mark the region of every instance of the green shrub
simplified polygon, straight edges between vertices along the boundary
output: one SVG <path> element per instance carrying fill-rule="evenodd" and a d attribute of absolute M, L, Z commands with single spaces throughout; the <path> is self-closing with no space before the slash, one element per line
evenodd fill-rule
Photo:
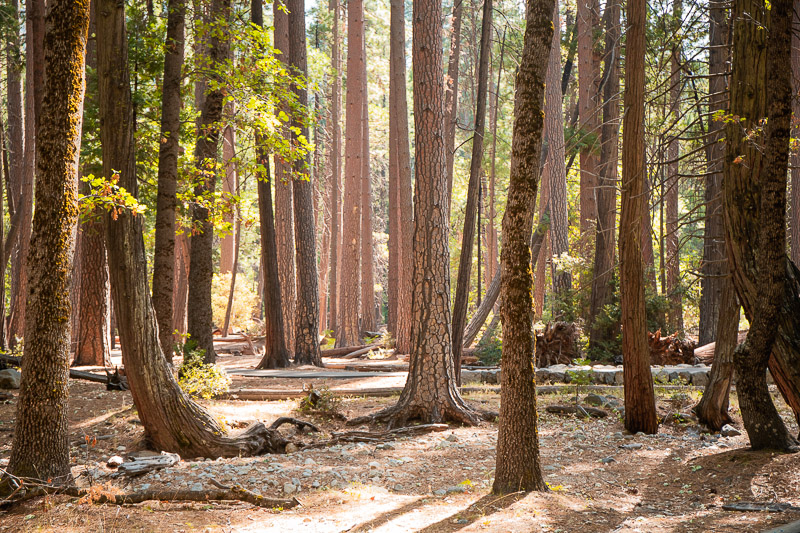
<path fill-rule="evenodd" d="M 225 393 L 229 390 L 231 379 L 223 369 L 215 364 L 207 364 L 203 362 L 204 350 L 196 348 L 196 341 L 189 340 L 183 347 L 184 360 L 178 371 L 178 382 L 182 389 L 189 395 L 205 399 L 210 399 Z"/>
<path fill-rule="evenodd" d="M 499 364 L 502 357 L 502 339 L 497 335 L 493 335 L 486 340 L 481 339 L 477 346 L 476 355 L 479 359 L 480 363 L 486 366 L 494 366 Z"/>

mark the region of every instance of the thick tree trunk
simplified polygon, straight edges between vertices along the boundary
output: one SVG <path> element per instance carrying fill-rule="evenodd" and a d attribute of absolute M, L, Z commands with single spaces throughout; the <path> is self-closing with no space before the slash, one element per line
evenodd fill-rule
<path fill-rule="evenodd" d="M 451 36 L 444 101 L 445 111 L 444 125 L 446 166 L 448 193 L 448 203 L 452 202 L 453 174 L 455 150 L 455 136 L 458 119 L 457 114 L 458 104 L 461 33 L 464 0 L 454 0 L 451 22 Z"/>
<path fill-rule="evenodd" d="M 148 289 L 141 218 L 123 210 L 115 220 L 106 217 L 106 233 L 112 284 L 112 291 L 122 344 L 125 348 L 123 360 L 134 403 L 143 426 L 148 443 L 157 449 L 178 453 L 183 457 L 233 457 L 283 451 L 287 442 L 276 432 L 257 422 L 238 436 L 228 436 L 215 418 L 180 389 L 161 351 L 157 327 Z M 127 66 L 127 39 L 125 33 L 124 5 L 112 0 L 98 0 L 98 32 L 99 69 L 103 156 L 106 173 L 112 168 L 120 171 L 120 185 L 133 195 L 139 195 L 135 173 L 132 109 Z M 212 11 L 219 14 L 225 6 L 217 3 Z M 220 44 L 209 39 L 211 53 Z"/>
<path fill-rule="evenodd" d="M 463 336 L 466 321 L 467 307 L 470 288 L 473 245 L 475 239 L 476 219 L 481 183 L 481 177 L 483 158 L 483 143 L 485 130 L 486 107 L 493 8 L 493 0 L 484 0 L 480 47 L 480 55 L 477 79 L 478 85 L 469 179 L 460 257 L 453 308 L 452 326 L 454 363 L 457 385 L 461 383 L 460 373 Z"/>
<path fill-rule="evenodd" d="M 790 61 L 792 0 L 773 2 L 769 13 L 750 11 L 750 0 L 740 0 L 734 3 L 735 38 L 733 66 L 732 112 L 752 104 L 754 112 L 766 110 L 766 123 L 759 174 L 729 168 L 726 172 L 726 211 L 730 241 L 732 264 L 737 292 L 742 292 L 742 278 L 748 274 L 733 234 L 743 214 L 757 235 L 757 247 L 752 256 L 757 276 L 755 282 L 758 298 L 748 314 L 751 324 L 746 340 L 734 352 L 734 362 L 737 373 L 737 394 L 744 423 L 753 449 L 796 449 L 798 443 L 789 434 L 772 401 L 766 382 L 766 372 L 778 331 L 778 316 L 783 313 L 782 298 L 786 284 L 785 223 L 786 181 L 790 135 L 791 107 L 791 71 L 785 67 Z M 757 176 L 759 193 L 750 198 L 733 198 L 727 190 L 730 184 L 734 193 L 744 179 L 754 180 Z M 727 167 L 733 166 L 734 149 L 743 147 L 738 122 L 736 128 L 728 127 Z M 738 82 L 763 89 L 760 95 L 744 94 Z M 758 209 L 745 214 L 741 209 L 746 201 Z M 751 119 L 765 115 L 740 115 Z M 760 29 L 760 25 L 767 25 L 769 33 Z M 742 16 L 749 11 L 754 18 Z M 740 70 L 750 66 L 745 73 Z"/>
<path fill-rule="evenodd" d="M 677 135 L 674 131 L 669 133 L 667 144 L 667 176 L 665 181 L 666 225 L 665 245 L 666 265 L 666 286 L 664 290 L 669 299 L 668 318 L 669 331 L 683 331 L 682 295 L 680 291 L 679 218 L 678 202 L 679 198 L 679 163 L 680 147 Z M 681 83 L 681 48 L 679 42 L 675 42 L 671 51 L 670 95 L 670 121 L 674 130 L 678 130 L 678 121 L 680 114 Z M 672 29 L 677 33 L 680 29 L 682 17 L 682 0 L 673 0 Z"/>
<path fill-rule="evenodd" d="M 16 421 L 8 472 L 14 476 L 46 480 L 59 485 L 71 481 L 69 455 L 67 407 L 68 385 L 70 292 L 75 229 L 78 216 L 77 182 L 84 88 L 84 66 L 90 4 L 88 0 L 51 0 L 46 18 L 47 42 L 42 58 L 42 67 L 47 66 L 48 75 L 41 94 L 43 101 L 41 112 L 45 114 L 37 140 L 38 158 L 37 210 L 33 226 L 30 261 L 27 316 L 21 386 L 17 406 Z M 2 492 L 15 488 L 7 480 Z"/>
<path fill-rule="evenodd" d="M 625 408 L 625 428 L 632 433 L 641 432 L 652 434 L 657 432 L 658 422 L 656 414 L 648 344 L 645 305 L 644 273 L 641 247 L 643 214 L 645 210 L 644 184 L 645 180 L 644 141 L 645 35 L 646 5 L 644 0 L 628 0 L 627 7 L 628 21 L 625 80 L 622 159 L 623 165 L 621 211 L 619 244 L 620 262 L 620 284 L 622 313 Z"/>
<path fill-rule="evenodd" d="M 360 225 L 361 221 L 361 175 L 363 171 L 363 130 L 362 125 L 364 86 L 361 77 L 366 72 L 362 62 L 364 29 L 363 1 L 354 0 L 348 3 L 347 11 L 348 19 L 348 39 L 345 150 L 345 178 L 343 216 L 343 239 L 339 302 L 338 330 L 336 334 L 336 347 L 360 345 L 359 324 L 361 273 L 360 265 L 361 237 Z"/>
<path fill-rule="evenodd" d="M 517 73 L 511 164 L 507 204 L 503 222 L 503 247 L 501 253 L 501 317 L 503 328 L 503 356 L 502 391 L 495 478 L 492 493 L 508 493 L 520 491 L 547 491 L 547 486 L 542 477 L 539 456 L 535 378 L 531 361 L 534 345 L 532 328 L 533 310 L 529 239 L 532 228 L 533 210 L 539 181 L 543 123 L 544 85 L 553 32 L 552 22 L 555 3 L 551 0 L 527 3 L 527 21 L 520 67 Z"/>
<path fill-rule="evenodd" d="M 584 136 L 596 135 L 600 130 L 600 115 L 598 103 L 599 91 L 599 58 L 595 50 L 595 32 L 599 25 L 599 15 L 600 9 L 598 0 L 577 2 L 577 20 L 579 111 L 581 132 Z M 597 174 L 598 158 L 592 143 L 588 143 L 580 152 L 580 230 L 582 235 L 586 234 L 597 215 L 595 192 L 597 184 Z"/>
<path fill-rule="evenodd" d="M 790 210 L 791 216 L 790 225 L 790 245 L 791 259 L 795 265 L 800 265 L 800 150 L 794 149 L 790 155 L 791 199 Z M 800 98 L 795 97 L 800 93 L 800 32 L 792 31 L 791 53 L 792 87 L 793 96 L 792 101 L 792 112 L 794 117 L 800 117 Z M 795 2 L 793 13 L 793 28 L 800 28 L 800 2 Z M 800 123 L 793 121 L 792 126 L 792 138 L 800 138 Z"/>
<path fill-rule="evenodd" d="M 723 287 L 723 297 L 719 305 L 720 319 L 714 354 L 714 358 L 708 383 L 697 406 L 693 409 L 701 423 L 705 424 L 714 432 L 719 431 L 726 423 L 731 423 L 732 419 L 728 413 L 730 391 L 734 367 L 733 355 L 738 343 L 738 327 L 740 315 L 740 307 L 737 301 L 732 279 L 728 276 Z"/>
<path fill-rule="evenodd" d="M 397 353 L 411 353 L 411 316 L 414 224 L 413 213 L 413 194 L 409 140 L 408 114 L 406 84 L 405 15 L 405 0 L 391 0 L 391 11 L 390 114 L 390 148 L 390 159 L 394 157 L 396 167 L 397 195 L 394 211 L 397 234 L 397 250 L 398 263 L 396 267 L 398 272 L 396 314 L 395 345 Z"/>
<path fill-rule="evenodd" d="M 322 366 L 319 350 L 319 324 L 318 279 L 313 195 L 314 188 L 306 169 L 307 157 L 294 162 L 293 177 L 293 192 L 297 282 L 297 291 L 294 350 L 296 363 Z M 289 63 L 296 74 L 307 76 L 305 20 L 304 0 L 288 0 L 287 7 L 289 11 Z M 297 84 L 292 87 L 299 105 L 307 106 L 307 90 L 304 85 Z M 295 120 L 293 126 L 305 139 L 309 138 L 307 125 Z M 292 134 L 296 142 L 298 134 Z"/>
<path fill-rule="evenodd" d="M 340 25 L 340 3 L 336 0 L 330 0 L 330 8 L 333 12 L 332 50 L 331 54 L 333 75 L 331 110 L 332 133 L 330 157 L 331 176 L 331 224 L 329 289 L 328 327 L 336 334 L 338 327 L 339 286 L 340 271 L 342 214 L 341 203 L 341 177 L 342 173 L 341 152 L 341 53 L 339 29 Z"/>
<path fill-rule="evenodd" d="M 603 124 L 601 132 L 601 159 L 598 178 L 597 205 L 598 215 L 595 240 L 595 251 L 590 310 L 590 332 L 589 353 L 592 354 L 601 349 L 601 345 L 610 341 L 616 336 L 616 332 L 600 330 L 595 321 L 602 309 L 612 301 L 614 290 L 613 284 L 615 263 L 616 209 L 619 151 L 619 103 L 620 81 L 619 77 L 620 35 L 620 1 L 615 0 L 607 5 L 605 15 L 606 32 L 605 43 L 605 67 L 603 93 Z"/>
<path fill-rule="evenodd" d="M 175 220 L 177 205 L 178 158 L 180 150 L 180 118 L 182 69 L 184 58 L 186 0 L 169 0 L 167 7 L 167 31 L 164 64 L 164 77 L 162 95 L 161 142 L 159 146 L 158 177 L 158 190 L 156 210 L 154 255 L 152 289 L 153 305 L 156 313 L 162 350 L 168 361 L 172 360 L 173 344 L 177 339 L 174 335 L 174 301 L 176 257 L 175 246 Z"/>
<path fill-rule="evenodd" d="M 363 148 L 361 182 L 361 327 L 360 331 L 376 331 L 375 292 L 374 269 L 373 236 L 372 185 L 371 183 L 370 164 L 369 125 L 365 37 L 362 42 L 364 60 L 363 65 L 364 71 L 362 75 L 363 91 L 363 98 L 362 125 L 363 129 L 362 140 Z"/>
<path fill-rule="evenodd" d="M 567 189 L 565 158 L 564 122 L 562 105 L 561 78 L 561 43 L 560 20 L 557 4 L 553 14 L 554 34 L 546 73 L 545 112 L 545 128 L 549 146 L 547 156 L 547 178 L 550 183 L 550 206 L 552 221 L 550 231 L 552 252 L 553 258 L 569 253 Z M 571 288 L 571 273 L 559 271 L 554 261 L 551 275 L 554 292 L 561 293 Z"/>
<path fill-rule="evenodd" d="M 192 207 L 193 234 L 190 255 L 188 306 L 192 312 L 188 314 L 188 331 L 190 338 L 196 342 L 196 348 L 204 351 L 204 362 L 213 363 L 216 358 L 213 345 L 213 317 L 211 299 L 211 291 L 213 275 L 213 226 L 208 209 L 204 203 L 196 202 Z M 214 195 L 218 170 L 217 153 L 220 134 L 219 125 L 222 115 L 224 92 L 222 87 L 213 87 L 207 91 L 201 111 L 194 157 L 198 180 L 194 188 L 194 196 L 210 202 Z M 228 41 L 227 24 L 230 13 L 230 0 L 212 0 L 211 11 L 211 21 L 222 23 L 218 31 L 211 32 L 206 42 L 209 65 L 220 67 L 228 56 Z"/>
<path fill-rule="evenodd" d="M 295 338 L 296 281 L 295 260 L 295 237 L 293 191 L 293 183 L 290 165 L 277 154 L 274 158 L 275 172 L 275 219 L 278 262 L 285 341 L 290 354 L 294 354 Z M 273 5 L 274 31 L 274 47 L 281 52 L 277 57 L 288 69 L 289 39 L 289 24 L 288 15 L 285 11 L 283 2 L 276 0 Z M 289 137 L 288 124 L 283 124 L 283 136 Z M 281 110 L 288 115 L 290 114 L 287 106 L 283 105 Z"/>

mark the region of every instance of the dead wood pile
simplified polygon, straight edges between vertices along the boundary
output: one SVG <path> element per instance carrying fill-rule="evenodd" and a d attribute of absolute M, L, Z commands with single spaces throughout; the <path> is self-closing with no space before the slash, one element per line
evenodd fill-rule
<path fill-rule="evenodd" d="M 651 364 L 663 366 L 682 364 L 698 364 L 698 359 L 695 355 L 695 351 L 696 343 L 688 339 L 682 339 L 678 337 L 678 331 L 668 336 L 662 337 L 660 329 L 653 333 L 648 331 L 648 343 L 650 348 Z"/>
<path fill-rule="evenodd" d="M 581 327 L 576 323 L 560 322 L 548 323 L 543 331 L 537 332 L 535 348 L 536 352 L 535 363 L 537 367 L 545 367 L 557 364 L 572 364 L 573 360 L 582 357 L 579 342 Z"/>

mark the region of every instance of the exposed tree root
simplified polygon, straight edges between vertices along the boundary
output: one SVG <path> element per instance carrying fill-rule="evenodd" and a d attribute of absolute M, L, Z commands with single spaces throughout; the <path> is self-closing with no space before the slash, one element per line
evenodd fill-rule
<path fill-rule="evenodd" d="M 394 405 L 372 414 L 354 418 L 347 421 L 350 426 L 385 422 L 388 429 L 407 426 L 409 421 L 415 420 L 427 424 L 439 424 L 447 422 L 472 426 L 476 425 L 482 420 L 495 420 L 498 414 L 494 412 L 475 409 L 460 398 L 449 397 L 444 406 L 437 403 L 426 405 L 410 400 L 404 401 L 402 395 L 400 401 Z"/>
<path fill-rule="evenodd" d="M 320 430 L 317 426 L 309 422 L 304 421 L 290 417 L 279 417 L 270 425 L 269 429 L 273 430 L 277 430 L 281 425 L 287 424 L 291 424 L 295 426 L 300 430 L 307 428 L 313 432 L 319 432 Z"/>
<path fill-rule="evenodd" d="M 354 431 L 344 432 L 334 432 L 331 439 L 327 441 L 310 444 L 300 448 L 303 450 L 329 447 L 344 442 L 362 442 L 366 443 L 377 444 L 394 440 L 400 437 L 445 431 L 450 427 L 446 424 L 426 424 L 424 425 L 402 427 L 381 432 Z"/>

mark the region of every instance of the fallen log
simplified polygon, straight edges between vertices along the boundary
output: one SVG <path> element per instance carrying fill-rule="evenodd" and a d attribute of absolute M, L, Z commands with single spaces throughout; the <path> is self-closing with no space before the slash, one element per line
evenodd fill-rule
<path fill-rule="evenodd" d="M 180 462 L 180 455 L 165 452 L 160 455 L 138 458 L 134 460 L 125 462 L 120 465 L 117 470 L 120 474 L 133 477 L 145 474 L 155 470 L 171 466 Z"/>
<path fill-rule="evenodd" d="M 358 358 L 382 347 L 381 345 L 372 345 L 362 349 L 354 351 L 342 357 L 344 359 L 353 359 Z"/>
<path fill-rule="evenodd" d="M 565 405 L 550 405 L 552 406 L 547 406 L 545 410 L 549 413 L 560 414 L 576 414 L 588 417 L 600 418 L 604 418 L 609 415 L 606 411 L 596 408 L 587 406 Z"/>
<path fill-rule="evenodd" d="M 709 365 L 713 364 L 716 346 L 717 343 L 713 342 L 694 349 L 694 356 L 702 363 Z M 738 337 L 737 344 L 741 344 L 746 339 L 747 331 L 743 332 L 739 332 Z"/>
<path fill-rule="evenodd" d="M 90 372 L 82 371 L 70 368 L 69 373 L 70 378 L 105 384 L 109 390 L 128 390 L 126 377 L 120 374 L 117 368 L 113 374 L 105 368 L 106 376 Z M 0 354 L 0 361 L 17 367 L 21 367 L 22 361 L 21 357 Z"/>
<path fill-rule="evenodd" d="M 787 510 L 800 511 L 800 507 L 794 506 L 788 503 L 776 502 L 753 502 L 742 501 L 724 504 L 721 509 L 728 511 L 751 512 L 783 512 Z"/>
<path fill-rule="evenodd" d="M 305 446 L 301 448 L 302 450 L 327 447 L 344 442 L 360 442 L 376 444 L 385 442 L 402 437 L 419 435 L 434 432 L 440 432 L 449 429 L 448 424 L 427 424 L 423 425 L 403 427 L 391 430 L 379 432 L 360 431 L 332 432 L 332 438 L 327 441 L 314 443 Z"/>
<path fill-rule="evenodd" d="M 379 344 L 373 343 L 367 344 L 355 346 L 336 348 L 325 350 L 320 350 L 321 357 L 339 357 L 350 354 L 355 351 L 361 350 L 377 346 Z"/>

